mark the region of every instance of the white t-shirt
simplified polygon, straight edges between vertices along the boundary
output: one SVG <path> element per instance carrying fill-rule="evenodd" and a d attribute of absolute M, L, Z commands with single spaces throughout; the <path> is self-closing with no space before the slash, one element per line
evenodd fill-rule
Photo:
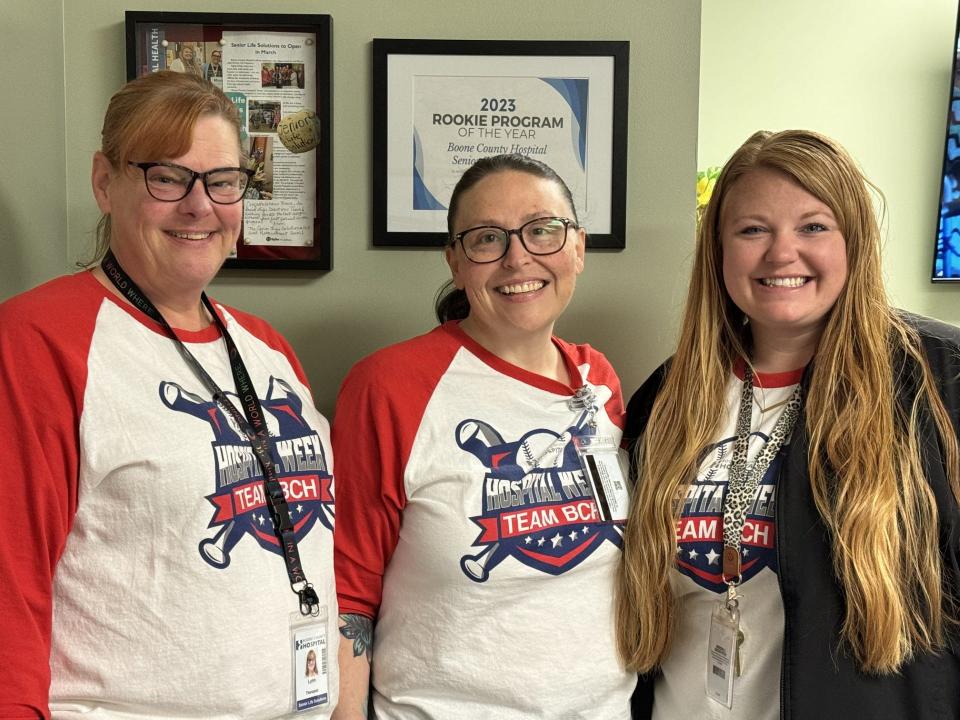
<path fill-rule="evenodd" d="M 623 671 L 616 654 L 612 606 L 614 570 L 621 555 L 621 525 L 602 525 L 572 443 L 556 443 L 565 433 L 582 434 L 583 411 L 570 407 L 571 395 L 585 383 L 597 393 L 597 430 L 619 444 L 623 410 L 619 382 L 603 355 L 588 346 L 555 341 L 574 384 L 561 383 L 517 368 L 486 351 L 451 322 L 430 333 L 376 353 L 355 366 L 340 392 L 333 436 L 338 461 L 337 572 L 341 611 L 376 617 L 372 664 L 373 707 L 379 720 L 561 719 L 626 720 L 637 675 Z"/>
<path fill-rule="evenodd" d="M 787 445 L 782 446 L 758 484 L 746 518 L 742 538 L 742 583 L 738 589 L 744 642 L 741 647 L 741 676 L 735 680 L 731 710 L 706 696 L 708 638 L 712 612 L 727 594 L 721 576 L 723 541 L 723 501 L 727 491 L 729 466 L 735 441 L 742 383 L 742 370 L 739 366 L 730 378 L 727 393 L 727 422 L 717 442 L 706 449 L 695 482 L 689 486 L 677 530 L 678 547 L 677 570 L 671 574 L 671 585 L 680 605 L 679 622 L 669 654 L 662 665 L 662 675 L 655 684 L 653 720 L 778 720 L 780 716 L 779 687 L 784 615 L 777 575 L 777 559 L 775 513 L 778 477 Z M 761 452 L 802 374 L 802 370 L 787 373 L 757 374 L 754 378 L 754 398 L 748 464 Z"/>
<path fill-rule="evenodd" d="M 16 421 L 17 441 L 0 443 L 6 500 L 0 504 L 0 575 L 5 586 L 0 601 L 0 717 L 47 710 L 57 719 L 203 718 L 263 720 L 291 716 L 293 679 L 303 665 L 294 665 L 290 621 L 300 614 L 262 493 L 262 472 L 245 437 L 210 395 L 159 325 L 109 293 L 88 271 L 51 282 L 0 306 L 0 383 L 7 392 L 4 407 Z M 271 431 L 271 448 L 292 515 L 303 569 L 325 608 L 329 698 L 311 717 L 328 717 L 337 700 L 337 608 L 332 568 L 333 467 L 327 421 L 315 410 L 300 364 L 282 337 L 257 317 L 216 305 L 249 372 Z M 177 333 L 223 391 L 235 391 L 227 352 L 216 325 L 197 332 Z"/>

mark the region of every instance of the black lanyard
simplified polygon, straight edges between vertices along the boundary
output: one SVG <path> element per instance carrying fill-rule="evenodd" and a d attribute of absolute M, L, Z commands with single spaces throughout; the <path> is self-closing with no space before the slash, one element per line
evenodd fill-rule
<path fill-rule="evenodd" d="M 225 325 L 205 293 L 201 293 L 201 299 L 216 323 L 227 347 L 233 378 L 243 411 L 239 411 L 181 340 L 159 311 L 121 267 L 109 249 L 101 264 L 104 273 L 117 289 L 137 308 L 164 328 L 186 362 L 211 393 L 215 402 L 230 415 L 246 435 L 263 471 L 263 486 L 275 534 L 279 542 L 292 590 L 299 596 L 302 615 L 317 615 L 319 611 L 319 597 L 304 575 L 291 517 L 270 451 L 269 434 L 266 418 L 242 358 Z"/>

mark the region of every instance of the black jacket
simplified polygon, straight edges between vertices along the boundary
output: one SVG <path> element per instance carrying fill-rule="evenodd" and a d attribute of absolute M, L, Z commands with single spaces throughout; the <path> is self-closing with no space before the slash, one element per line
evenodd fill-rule
<path fill-rule="evenodd" d="M 830 539 L 814 503 L 810 487 L 807 462 L 809 442 L 802 414 L 797 423 L 778 482 L 777 522 L 778 576 L 783 601 L 785 621 L 780 684 L 781 718 L 788 720 L 960 720 L 960 634 L 955 627 L 945 651 L 938 656 L 924 655 L 905 665 L 897 675 L 873 676 L 859 672 L 856 661 L 839 641 L 845 602 L 832 568 Z M 926 474 L 935 495 L 940 521 L 940 542 L 946 590 L 960 601 L 960 508 L 948 485 L 941 453 L 942 445 L 928 417 L 921 424 L 928 452 L 925 457 Z M 960 329 L 925 318 L 906 316 L 919 332 L 945 406 L 960 436 Z M 625 438 L 632 445 L 642 433 L 666 372 L 662 365 L 633 396 L 628 405 Z M 634 699 L 634 718 L 649 718 L 653 699 L 653 677 L 642 678 Z M 915 392 L 916 375 L 905 361 L 898 363 L 900 396 L 908 400 Z"/>

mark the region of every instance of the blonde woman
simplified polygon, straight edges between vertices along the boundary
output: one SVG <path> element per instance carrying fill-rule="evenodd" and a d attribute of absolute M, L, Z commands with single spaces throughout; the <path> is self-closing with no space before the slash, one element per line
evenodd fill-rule
<path fill-rule="evenodd" d="M 203 75 L 203 69 L 196 56 L 196 49 L 192 46 L 185 44 L 181 44 L 178 49 L 176 58 L 172 61 L 169 69 L 175 72 L 192 74 L 202 78 Z"/>
<path fill-rule="evenodd" d="M 637 489 L 626 530 L 617 601 L 619 651 L 627 667 L 644 673 L 641 718 L 927 719 L 960 718 L 960 645 L 955 621 L 960 590 L 960 476 L 957 435 L 960 420 L 960 329 L 891 309 L 882 284 L 879 231 L 867 182 L 849 155 L 836 142 L 810 131 L 757 132 L 727 161 L 702 220 L 680 339 L 675 355 L 646 382 L 629 403 L 626 437 L 636 440 Z"/>

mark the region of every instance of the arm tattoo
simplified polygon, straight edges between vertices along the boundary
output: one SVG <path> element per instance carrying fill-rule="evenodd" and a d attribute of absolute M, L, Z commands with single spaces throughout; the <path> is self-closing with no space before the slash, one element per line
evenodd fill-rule
<path fill-rule="evenodd" d="M 367 617 L 359 614 L 340 614 L 340 619 L 343 623 L 338 630 L 347 639 L 353 641 L 353 654 L 355 658 L 365 653 L 368 663 L 371 659 L 372 649 L 373 620 Z"/>

